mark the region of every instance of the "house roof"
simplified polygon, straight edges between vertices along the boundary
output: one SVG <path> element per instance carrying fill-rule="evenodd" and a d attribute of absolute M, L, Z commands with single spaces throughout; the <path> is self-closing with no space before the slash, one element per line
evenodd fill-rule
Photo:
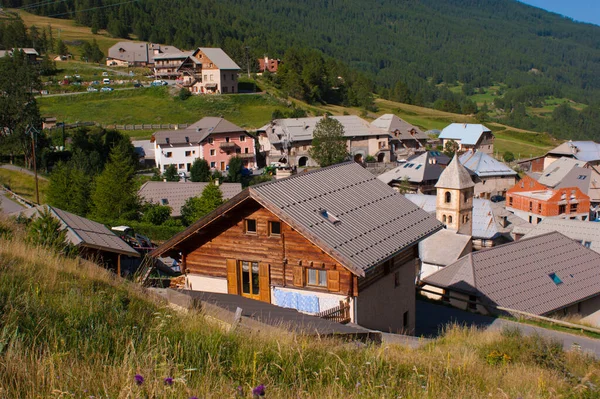
<path fill-rule="evenodd" d="M 409 182 L 418 183 L 430 180 L 438 180 L 441 174 L 444 169 L 443 165 L 438 164 L 435 156 L 431 155 L 431 152 L 426 152 L 401 164 L 395 168 L 384 173 L 378 176 L 380 180 L 387 184 L 393 181 L 400 181 L 407 177 Z"/>
<path fill-rule="evenodd" d="M 168 130 L 156 131 L 154 134 L 154 138 L 157 145 L 171 145 L 190 144 L 188 143 L 197 144 L 199 143 L 210 134 L 208 131 L 197 131 L 190 129 L 181 129 L 177 130 Z"/>
<path fill-rule="evenodd" d="M 592 141 L 569 141 L 562 144 L 552 150 L 548 151 L 547 155 L 562 155 L 575 158 L 579 160 L 589 162 L 596 161 L 600 161 L 600 144 Z"/>
<path fill-rule="evenodd" d="M 597 277 L 600 272 L 600 255 L 558 232 L 550 233 L 472 253 L 425 278 L 424 283 L 439 287 L 451 289 L 481 296 L 483 301 L 495 305 L 540 315 L 544 315 L 600 294 L 600 281 Z M 557 283 L 552 279 L 553 274 L 558 277 Z"/>
<path fill-rule="evenodd" d="M 349 162 L 250 187 L 210 214 L 199 220 L 183 232 L 178 234 L 152 252 L 152 256 L 159 256 L 193 235 L 247 199 L 252 199 L 259 203 L 358 276 L 364 276 L 366 271 L 442 228 L 442 224 L 382 182 L 361 166 L 353 162 Z"/>
<path fill-rule="evenodd" d="M 518 173 L 503 163 L 497 160 L 484 152 L 468 150 L 460 156 L 460 162 L 468 169 L 480 177 L 503 176 L 508 176 L 506 175 L 514 176 L 518 175 Z"/>
<path fill-rule="evenodd" d="M 600 253 L 600 223 L 576 220 L 557 218 L 546 218 L 534 226 L 527 232 L 523 238 L 531 238 L 551 232 L 558 232 L 574 240 L 582 243 L 589 242 L 590 244 L 590 249 Z"/>
<path fill-rule="evenodd" d="M 269 139 L 272 144 L 282 143 L 288 141 L 294 142 L 299 141 L 311 141 L 313 137 L 313 133 L 316 125 L 324 117 L 309 117 L 305 118 L 297 118 L 277 119 L 258 130 L 267 132 Z M 342 125 L 344 129 L 344 137 L 374 136 L 380 135 L 383 136 L 390 136 L 389 132 L 384 129 L 372 126 L 370 123 L 355 115 L 348 115 L 344 116 L 327 116 L 339 121 Z"/>
<path fill-rule="evenodd" d="M 155 153 L 154 144 L 149 140 L 132 140 L 132 144 L 136 153 L 142 158 L 151 159 L 155 159 Z"/>
<path fill-rule="evenodd" d="M 435 186 L 436 188 L 457 189 L 462 189 L 474 187 L 475 185 L 472 180 L 470 173 L 461 163 L 458 155 L 456 154 L 450 163 L 441 174 L 438 181 Z"/>
<path fill-rule="evenodd" d="M 427 140 L 429 137 L 417 127 L 407 122 L 393 114 L 384 114 L 372 122 L 371 125 L 378 128 L 384 129 L 390 132 L 399 132 L 399 136 L 396 137 L 400 140 Z M 412 130 L 415 134 L 410 134 Z"/>
<path fill-rule="evenodd" d="M 37 216 L 42 209 L 47 208 L 53 216 L 58 219 L 67 230 L 67 238 L 70 243 L 79 247 L 86 247 L 135 257 L 139 257 L 140 254 L 102 224 L 88 219 L 48 205 L 43 205 L 25 210 L 19 213 L 22 215 L 29 218 Z"/>
<path fill-rule="evenodd" d="M 172 211 L 171 216 L 176 217 L 181 216 L 181 208 L 185 203 L 186 200 L 192 197 L 199 197 L 202 193 L 204 189 L 209 183 L 203 182 L 174 182 L 148 181 L 142 185 L 138 192 L 139 197 L 148 202 L 171 207 Z M 224 200 L 228 200 L 243 191 L 240 183 L 224 183 L 219 186 Z"/>
<path fill-rule="evenodd" d="M 240 67 L 220 48 L 207 48 L 201 47 L 197 49 L 203 52 L 216 66 L 218 69 L 231 70 L 240 70 Z"/>
<path fill-rule="evenodd" d="M 452 230 L 442 229 L 419 243 L 419 256 L 424 264 L 425 263 L 441 266 L 446 266 L 453 263 L 461 257 L 471 241 L 471 236 L 459 234 Z"/>
<path fill-rule="evenodd" d="M 571 158 L 565 157 L 561 157 L 561 158 L 553 162 L 547 167 L 543 171 L 538 179 L 539 183 L 552 188 L 556 187 L 560 183 L 562 182 L 565 177 L 572 169 L 577 167 L 582 168 L 586 163 L 586 162 Z M 587 182 L 589 185 L 589 178 Z"/>
<path fill-rule="evenodd" d="M 176 54 L 184 52 L 173 46 L 166 46 L 144 42 L 139 42 L 123 41 L 117 43 L 109 48 L 108 53 L 108 58 L 116 59 L 132 63 L 136 62 L 153 63 L 155 56 L 159 56 L 164 53 Z M 156 50 L 158 54 L 153 54 Z"/>
<path fill-rule="evenodd" d="M 491 132 L 490 129 L 481 124 L 453 123 L 443 129 L 439 136 L 439 139 L 448 139 L 459 140 L 464 145 L 476 145 L 484 132 Z"/>
<path fill-rule="evenodd" d="M 478 198 L 473 198 L 472 229 L 472 237 L 480 239 L 491 239 L 495 238 L 500 234 L 504 232 L 499 224 L 492 205 L 491 201 Z M 435 214 L 436 210 L 436 195 L 412 194 L 405 194 L 404 196 L 416 205 L 431 214 Z"/>
<path fill-rule="evenodd" d="M 190 130 L 206 132 L 211 133 L 236 133 L 245 132 L 245 129 L 238 126 L 221 117 L 205 117 L 200 120 L 189 126 L 186 130 Z"/>

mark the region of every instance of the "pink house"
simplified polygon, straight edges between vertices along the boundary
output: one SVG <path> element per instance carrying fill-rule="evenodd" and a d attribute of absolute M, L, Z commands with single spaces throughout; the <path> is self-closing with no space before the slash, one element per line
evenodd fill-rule
<path fill-rule="evenodd" d="M 255 140 L 248 132 L 223 118 L 217 117 L 206 117 L 184 129 L 156 132 L 154 136 L 155 154 L 157 167 L 163 172 L 171 164 L 176 165 L 178 172 L 189 173 L 193 160 L 197 158 L 204 158 L 213 170 L 226 171 L 231 157 L 236 156 L 241 158 L 245 167 L 250 168 L 256 168 Z"/>
<path fill-rule="evenodd" d="M 215 117 L 206 117 L 185 129 L 204 133 L 200 142 L 201 150 L 201 157 L 207 161 L 212 169 L 216 169 L 226 172 L 230 157 L 237 156 L 242 158 L 245 167 L 250 168 L 255 168 L 255 145 L 254 138 L 248 132 L 223 118 Z"/>

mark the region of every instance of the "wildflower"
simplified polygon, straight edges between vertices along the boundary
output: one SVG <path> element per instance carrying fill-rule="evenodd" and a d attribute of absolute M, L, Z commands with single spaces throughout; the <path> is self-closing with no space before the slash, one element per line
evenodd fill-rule
<path fill-rule="evenodd" d="M 142 385 L 144 381 L 144 377 L 139 374 L 136 374 L 134 377 L 135 383 L 139 386 L 141 386 Z"/>
<path fill-rule="evenodd" d="M 191 397 L 188 399 L 199 399 L 195 396 Z"/>
<path fill-rule="evenodd" d="M 164 381 L 163 379 L 165 385 L 172 386 L 174 382 L 173 378 L 171 377 L 166 377 L 165 379 L 164 377 Z"/>
<path fill-rule="evenodd" d="M 258 398 L 262 396 L 265 396 L 265 386 L 262 384 L 259 385 L 253 389 L 252 393 L 254 398 Z"/>
<path fill-rule="evenodd" d="M 236 388 L 236 395 L 240 397 L 244 397 L 244 391 L 242 386 L 241 385 Z"/>

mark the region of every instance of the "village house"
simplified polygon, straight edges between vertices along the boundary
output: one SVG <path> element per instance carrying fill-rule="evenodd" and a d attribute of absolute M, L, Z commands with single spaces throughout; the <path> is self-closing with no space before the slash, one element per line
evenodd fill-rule
<path fill-rule="evenodd" d="M 172 209 L 171 217 L 181 217 L 181 208 L 189 198 L 201 196 L 204 190 L 209 183 L 203 182 L 176 182 L 148 181 L 142 185 L 138 191 L 138 195 L 142 202 L 168 206 Z M 221 191 L 223 200 L 228 200 L 243 191 L 240 183 L 223 183 L 218 186 Z"/>
<path fill-rule="evenodd" d="M 266 54 L 263 58 L 259 58 L 258 60 L 259 66 L 259 73 L 264 73 L 262 72 L 268 71 L 271 73 L 277 73 L 280 64 L 282 63 L 280 59 L 275 59 L 269 58 Z"/>
<path fill-rule="evenodd" d="M 391 134 L 390 143 L 392 146 L 392 151 L 396 153 L 398 157 L 414 154 L 416 152 L 424 151 L 429 137 L 417 127 L 412 125 L 393 114 L 385 114 L 371 122 L 372 126 L 386 130 Z"/>
<path fill-rule="evenodd" d="M 582 316 L 581 321 L 600 327 L 600 281 L 597 277 L 600 272 L 600 254 L 557 232 L 553 232 L 469 254 L 423 279 L 421 292 L 433 299 L 438 299 L 458 308 L 484 314 L 512 314 L 517 316 L 521 313 L 552 317 L 570 315 Z"/>
<path fill-rule="evenodd" d="M 109 48 L 106 60 L 107 66 L 122 66 L 126 67 L 133 66 L 154 66 L 154 58 L 166 54 L 181 54 L 184 52 L 173 46 L 166 46 L 158 44 L 143 42 L 136 42 L 124 41 L 117 43 Z"/>
<path fill-rule="evenodd" d="M 559 217 L 572 219 L 587 220 L 590 214 L 590 199 L 577 187 L 566 187 L 555 189 L 550 189 L 529 176 L 525 176 L 522 180 L 513 187 L 507 191 L 506 209 L 532 224 L 537 224 L 547 217 Z"/>
<path fill-rule="evenodd" d="M 186 88 L 194 94 L 217 94 L 238 93 L 238 75 L 240 68 L 221 48 L 211 48 L 199 47 L 191 54 L 190 58 L 185 60 L 185 68 L 192 68 L 193 75 L 181 69 Z M 187 75 L 187 82 L 185 77 Z"/>
<path fill-rule="evenodd" d="M 23 53 L 25 57 L 30 63 L 35 64 L 38 62 L 39 53 L 33 48 L 13 48 L 9 50 L 0 50 L 0 58 L 3 57 L 8 56 L 12 57 L 12 56 L 15 52 L 19 51 L 23 52 Z"/>
<path fill-rule="evenodd" d="M 367 328 L 385 331 L 413 333 L 415 325 L 415 271 L 418 263 L 417 246 L 420 241 L 442 228 L 440 223 L 382 182 L 357 163 L 348 162 L 247 188 L 229 201 L 170 239 L 152 252 L 152 256 L 171 256 L 180 259 L 186 278 L 186 289 L 238 295 L 317 315 L 332 309 L 346 309 L 348 320 Z"/>
<path fill-rule="evenodd" d="M 34 219 L 47 212 L 55 219 L 59 221 L 62 229 L 66 230 L 66 241 L 78 250 L 77 254 L 81 257 L 96 262 L 113 271 L 119 276 L 123 276 L 134 273 L 139 263 L 140 253 L 133 248 L 102 224 L 49 205 L 38 205 L 38 206 L 21 211 L 13 215 Z"/>
<path fill-rule="evenodd" d="M 189 57 L 189 53 L 178 51 L 176 52 L 159 54 L 153 56 L 154 63 L 153 70 L 155 79 L 177 79 L 180 75 L 179 69 L 183 62 Z"/>
<path fill-rule="evenodd" d="M 270 144 L 270 151 L 264 154 L 268 164 L 278 162 L 299 167 L 308 167 L 319 166 L 310 156 L 309 151 L 312 144 L 313 134 L 316 124 L 324 117 L 307 117 L 301 118 L 275 119 L 258 130 L 258 134 L 268 137 Z M 378 162 L 389 162 L 392 155 L 389 140 L 391 136 L 389 132 L 384 129 L 375 127 L 368 122 L 355 115 L 345 116 L 324 116 L 338 120 L 344 128 L 344 135 L 347 139 L 347 145 L 348 153 L 358 162 L 364 162 L 367 156 L 374 156 Z"/>
<path fill-rule="evenodd" d="M 491 130 L 483 125 L 479 124 L 457 123 L 452 123 L 443 129 L 438 138 L 442 141 L 442 145 L 445 149 L 447 143 L 453 141 L 458 144 L 458 151 L 461 152 L 471 150 L 477 150 L 487 154 L 492 155 L 494 151 L 494 136 Z"/>
<path fill-rule="evenodd" d="M 444 169 L 451 159 L 445 155 L 437 151 L 428 151 L 410 158 L 405 162 L 401 163 L 395 168 L 385 172 L 378 176 L 380 180 L 402 193 L 436 194 L 435 185 Z"/>
<path fill-rule="evenodd" d="M 471 172 L 473 180 L 475 184 L 474 193 L 475 197 L 490 199 L 492 196 L 499 195 L 504 197 L 507 191 L 516 184 L 518 177 L 518 173 L 503 163 L 497 160 L 488 154 L 482 151 L 468 150 L 460 156 L 461 163 Z"/>
<path fill-rule="evenodd" d="M 254 139 L 248 132 L 223 118 L 217 117 L 206 117 L 186 128 L 178 130 L 159 131 L 154 134 L 154 149 L 156 165 L 162 173 L 171 165 L 175 165 L 178 171 L 188 174 L 195 159 L 200 158 L 206 160 L 211 168 L 226 172 L 230 157 L 237 156 L 242 158 L 243 164 L 246 168 L 255 168 L 255 148 Z"/>

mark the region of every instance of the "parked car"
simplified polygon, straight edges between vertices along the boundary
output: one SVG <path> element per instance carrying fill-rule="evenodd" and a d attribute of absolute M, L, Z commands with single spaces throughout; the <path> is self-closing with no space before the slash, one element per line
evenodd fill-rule
<path fill-rule="evenodd" d="M 165 81 L 161 80 L 154 80 L 151 84 L 151 86 L 155 87 L 158 86 L 168 85 L 169 84 Z"/>
<path fill-rule="evenodd" d="M 110 79 L 106 78 L 104 79 L 103 80 L 103 84 L 109 84 L 111 83 Z"/>
<path fill-rule="evenodd" d="M 89 86 L 87 89 L 88 92 L 98 92 L 98 89 L 92 86 Z"/>
<path fill-rule="evenodd" d="M 140 88 L 143 87 L 143 84 L 138 82 L 136 84 L 135 82 L 133 86 L 136 88 Z"/>
<path fill-rule="evenodd" d="M 109 72 L 104 72 L 103 71 L 102 76 L 106 77 L 109 76 L 108 73 Z"/>
<path fill-rule="evenodd" d="M 490 200 L 495 203 L 504 201 L 505 199 L 505 197 L 501 195 L 493 195 L 495 196 L 491 196 Z"/>
<path fill-rule="evenodd" d="M 111 87 L 104 87 L 99 91 L 104 92 L 112 92 L 114 89 Z"/>
<path fill-rule="evenodd" d="M 282 169 L 287 167 L 288 165 L 284 163 L 280 162 L 272 162 L 271 161 L 270 166 L 278 169 Z"/>

